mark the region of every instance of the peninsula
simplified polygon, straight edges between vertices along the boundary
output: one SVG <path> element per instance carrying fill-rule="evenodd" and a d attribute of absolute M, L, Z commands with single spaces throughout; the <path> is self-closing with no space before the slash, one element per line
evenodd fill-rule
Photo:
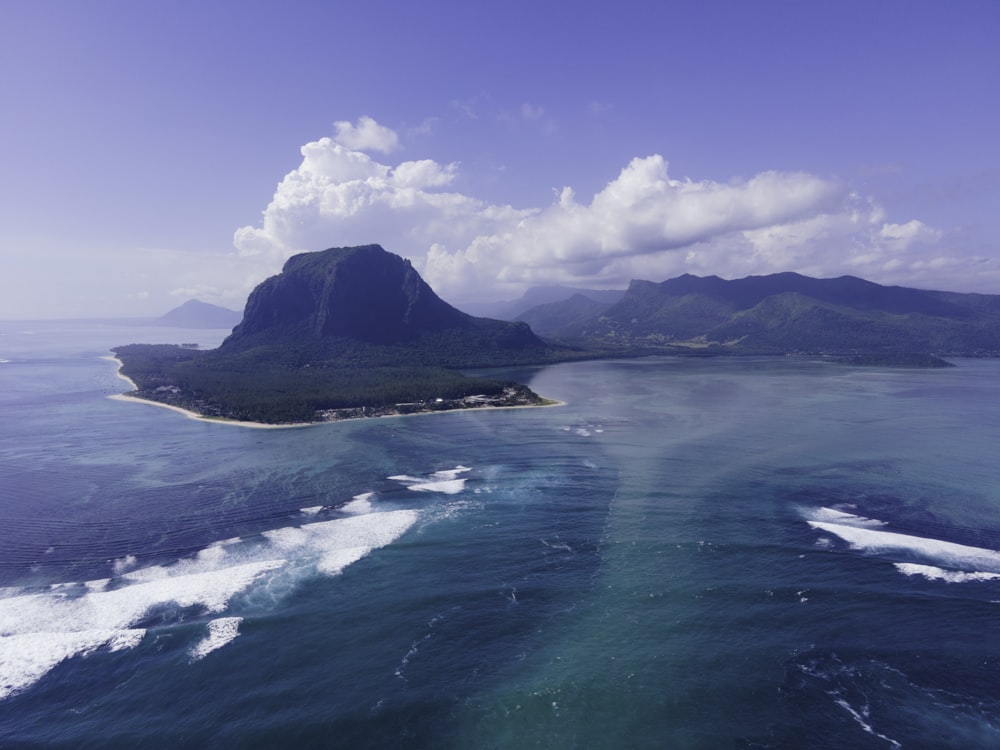
<path fill-rule="evenodd" d="M 472 317 L 441 300 L 407 261 L 374 244 L 296 255 L 286 262 L 281 273 L 262 282 L 249 296 L 241 322 L 217 349 L 205 351 L 185 346 L 130 344 L 112 350 L 122 363 L 121 374 L 137 384 L 132 396 L 180 408 L 203 416 L 260 423 L 281 424 L 457 409 L 541 405 L 548 403 L 521 383 L 464 376 L 458 370 L 538 363 L 557 359 L 556 349 L 538 339 L 527 324 Z"/>

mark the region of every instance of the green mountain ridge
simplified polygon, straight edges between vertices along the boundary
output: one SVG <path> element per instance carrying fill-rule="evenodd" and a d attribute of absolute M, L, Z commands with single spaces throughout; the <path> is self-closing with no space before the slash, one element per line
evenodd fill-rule
<path fill-rule="evenodd" d="M 648 347 L 683 349 L 695 347 L 725 353 L 869 355 L 913 353 L 952 356 L 1000 356 L 1000 296 L 944 292 L 880 285 L 851 276 L 820 280 L 791 272 L 733 280 L 686 275 L 659 283 L 633 280 L 621 301 L 580 318 L 581 302 L 575 299 L 536 308 L 520 317 L 541 335 L 559 342 L 598 349 Z"/>

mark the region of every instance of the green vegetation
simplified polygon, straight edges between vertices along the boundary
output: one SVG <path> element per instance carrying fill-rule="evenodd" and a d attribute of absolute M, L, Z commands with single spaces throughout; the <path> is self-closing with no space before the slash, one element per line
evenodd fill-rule
<path fill-rule="evenodd" d="M 522 316 L 541 335 L 567 345 L 607 352 L 657 351 L 671 353 L 780 354 L 795 353 L 872 356 L 887 361 L 919 360 L 917 355 L 962 356 L 1000 356 L 1000 297 L 881 286 L 851 277 L 816 279 L 789 273 L 727 281 L 714 277 L 683 276 L 660 283 L 634 281 L 620 302 L 609 306 L 587 305 L 576 298 L 535 308 Z"/>
<path fill-rule="evenodd" d="M 319 362 L 295 363 L 300 354 L 291 347 L 281 352 L 253 350 L 230 355 L 217 351 L 198 351 L 177 346 L 132 344 L 113 349 L 123 363 L 122 373 L 138 385 L 136 396 L 188 409 L 203 415 L 266 423 L 290 423 L 323 420 L 322 411 L 363 408 L 373 414 L 421 410 L 414 407 L 422 405 L 428 410 L 469 407 L 470 403 L 453 403 L 467 397 L 481 395 L 490 397 L 489 403 L 503 405 L 543 403 L 540 398 L 523 385 L 481 378 L 471 378 L 453 370 L 418 365 L 362 366 L 357 359 L 346 363 Z"/>

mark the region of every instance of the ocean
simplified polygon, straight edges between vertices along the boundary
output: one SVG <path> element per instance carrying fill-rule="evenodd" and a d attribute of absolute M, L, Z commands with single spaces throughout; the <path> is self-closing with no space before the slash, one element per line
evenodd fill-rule
<path fill-rule="evenodd" d="M 942 371 L 856 368 L 807 357 L 728 359 L 664 358 L 572 363 L 506 371 L 563 406 L 395 417 L 288 429 L 258 429 L 194 420 L 164 408 L 107 398 L 128 388 L 107 358 L 111 346 L 134 342 L 219 343 L 226 333 L 128 327 L 110 323 L 0 323 L 0 748 L 997 748 L 1000 741 L 1000 361 L 962 360 Z"/>

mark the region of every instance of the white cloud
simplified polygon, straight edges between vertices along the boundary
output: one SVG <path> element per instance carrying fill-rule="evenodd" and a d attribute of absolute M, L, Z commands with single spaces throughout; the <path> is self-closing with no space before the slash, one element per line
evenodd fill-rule
<path fill-rule="evenodd" d="M 392 170 L 392 180 L 397 187 L 418 189 L 443 186 L 453 180 L 458 164 L 450 164 L 443 167 L 432 160 L 421 160 L 417 161 L 404 162 Z"/>
<path fill-rule="evenodd" d="M 367 116 L 361 116 L 356 125 L 346 121 L 339 121 L 335 123 L 336 133 L 334 140 L 338 143 L 352 150 L 361 151 L 373 150 L 388 153 L 394 151 L 399 145 L 398 135 L 390 128 L 380 125 L 373 119 Z"/>
<path fill-rule="evenodd" d="M 571 188 L 563 188 L 552 205 L 501 234 L 480 235 L 467 247 L 448 256 L 438 249 L 427 261 L 426 274 L 430 283 L 445 287 L 485 284 L 490 277 L 504 283 L 539 283 L 560 280 L 627 282 L 632 264 L 651 269 L 649 262 L 637 262 L 645 256 L 657 256 L 660 266 L 677 267 L 677 257 L 665 263 L 665 255 L 693 249 L 722 237 L 732 238 L 736 233 L 783 225 L 838 208 L 846 192 L 838 184 L 806 174 L 766 172 L 747 181 L 727 183 L 680 181 L 669 178 L 666 161 L 659 155 L 635 159 L 588 204 L 579 203 Z M 661 278 L 663 273 L 653 273 L 650 278 Z"/>
<path fill-rule="evenodd" d="M 327 137 L 301 147 L 302 163 L 281 181 L 259 227 L 244 226 L 236 231 L 233 242 L 243 257 L 257 257 L 275 269 L 291 254 L 333 246 L 378 243 L 391 250 L 416 259 L 424 255 L 435 242 L 463 248 L 481 233 L 497 231 L 513 224 L 531 213 L 506 206 L 493 206 L 463 194 L 441 190 L 452 182 L 458 170 L 458 164 L 443 165 L 431 160 L 408 161 L 392 166 L 376 161 Z"/>
<path fill-rule="evenodd" d="M 888 244 L 892 244 L 902 250 L 917 242 L 933 242 L 941 239 L 941 233 L 927 226 L 919 220 L 912 220 L 901 225 L 885 223 L 879 231 L 879 237 Z"/>
<path fill-rule="evenodd" d="M 335 246 L 377 243 L 412 260 L 430 284 L 447 299 L 455 301 L 512 297 L 533 283 L 563 283 L 623 286 L 632 278 L 663 279 L 685 272 L 733 277 L 789 270 L 820 276 L 850 273 L 892 283 L 930 278 L 935 262 L 946 260 L 941 233 L 915 219 L 891 224 L 878 204 L 855 194 L 838 181 L 800 172 L 769 172 L 727 182 L 671 178 L 666 160 L 660 154 L 634 159 L 589 202 L 581 202 L 569 186 L 557 192 L 552 203 L 543 209 L 494 205 L 451 189 L 460 167 L 427 159 L 391 164 L 368 157 L 345 133 L 378 133 L 385 143 L 396 143 L 395 133 L 365 117 L 354 126 L 338 123 L 338 134 L 302 146 L 302 162 L 280 182 L 259 226 L 240 227 L 233 238 L 250 280 L 273 274 L 290 254 Z M 546 117 L 542 109 L 526 104 L 521 115 L 530 120 Z M 373 139 L 359 139 L 370 148 Z"/>

